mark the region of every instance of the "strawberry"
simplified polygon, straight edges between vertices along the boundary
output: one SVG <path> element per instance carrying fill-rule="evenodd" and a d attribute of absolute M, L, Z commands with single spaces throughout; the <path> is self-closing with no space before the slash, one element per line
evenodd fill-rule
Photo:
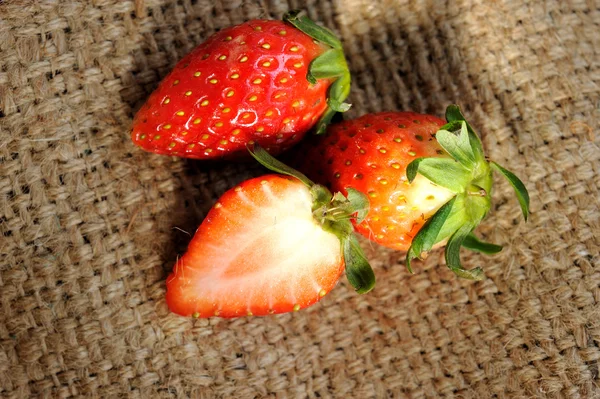
<path fill-rule="evenodd" d="M 131 136 L 134 143 L 144 149 L 154 153 L 200 159 L 232 158 L 247 155 L 246 143 L 257 142 L 274 155 L 294 146 L 314 126 L 317 132 L 323 132 L 335 112 L 347 110 L 350 105 L 343 103 L 350 90 L 350 76 L 340 41 L 329 31 L 293 11 L 284 16 L 284 21 L 254 20 L 218 32 L 185 56 L 164 79 L 135 116 Z"/>
<path fill-rule="evenodd" d="M 446 243 L 446 260 L 449 267 L 460 276 L 475 279 L 483 278 L 482 269 L 465 270 L 460 263 L 459 250 L 461 246 L 489 253 L 498 252 L 502 247 L 480 241 L 471 233 L 486 215 L 491 206 L 492 170 L 496 170 L 506 177 L 516 191 L 525 219 L 528 215 L 529 197 L 524 184 L 511 172 L 485 158 L 480 139 L 466 121 L 457 106 L 448 106 L 445 121 L 434 116 L 407 112 L 388 112 L 366 115 L 354 120 L 342 122 L 329 127 L 326 134 L 311 141 L 303 149 L 299 169 L 315 180 L 325 185 L 332 190 L 344 193 L 351 188 L 367 194 L 370 202 L 370 210 L 363 222 L 354 224 L 357 231 L 377 243 L 395 249 L 408 251 L 407 268 L 413 258 L 421 258 L 434 246 Z"/>
<path fill-rule="evenodd" d="M 211 209 L 195 234 L 186 252 L 177 262 L 172 273 L 167 280 L 167 304 L 173 312 L 186 316 L 203 317 L 218 316 L 227 318 L 248 315 L 263 315 L 295 311 L 314 304 L 334 287 L 345 267 L 349 281 L 359 293 L 367 292 L 374 286 L 373 272 L 357 244 L 349 218 L 365 216 L 368 200 L 359 193 L 349 190 L 347 199 L 339 194 L 333 195 L 324 187 L 314 184 L 304 176 L 273 159 L 261 147 L 256 147 L 253 153 L 263 164 L 280 173 L 251 179 L 226 192 Z"/>

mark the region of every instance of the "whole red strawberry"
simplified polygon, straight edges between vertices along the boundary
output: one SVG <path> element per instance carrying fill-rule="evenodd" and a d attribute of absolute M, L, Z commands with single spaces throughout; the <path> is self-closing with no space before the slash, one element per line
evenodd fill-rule
<path fill-rule="evenodd" d="M 301 174 L 279 163 L 260 148 L 255 148 L 254 153 L 258 160 L 281 174 L 273 174 L 247 180 L 224 194 L 209 212 L 189 245 L 187 252 L 178 260 L 172 273 L 167 280 L 167 304 L 172 311 L 180 315 L 199 317 L 235 317 L 249 315 L 265 315 L 299 310 L 315 303 L 335 286 L 345 267 L 349 281 L 359 293 L 368 292 L 375 285 L 373 272 L 361 251 L 354 236 L 350 218 L 364 216 L 369 201 L 360 194 L 350 189 L 347 198 L 339 194 L 333 195 L 324 187 L 314 184 Z"/>
<path fill-rule="evenodd" d="M 446 258 L 449 267 L 459 275 L 470 278 L 482 278 L 482 269 L 464 270 L 460 264 L 458 253 L 461 246 L 485 252 L 498 252 L 502 247 L 480 241 L 471 233 L 485 216 L 491 206 L 492 169 L 502 172 L 515 189 L 526 219 L 528 214 L 529 198 L 525 186 L 515 175 L 493 162 L 486 161 L 480 140 L 465 120 L 457 106 L 447 108 L 446 122 L 434 116 L 407 112 L 387 112 L 365 115 L 359 118 L 330 126 L 324 136 L 314 138 L 302 149 L 299 169 L 317 182 L 326 185 L 330 190 L 345 193 L 349 187 L 367 194 L 370 202 L 370 210 L 364 221 L 355 225 L 357 232 L 382 245 L 399 250 L 408 250 L 407 265 L 410 270 L 410 260 L 423 254 L 437 244 L 447 241 Z"/>
<path fill-rule="evenodd" d="M 284 21 L 256 20 L 222 30 L 212 36 L 180 61 L 164 79 L 135 116 L 131 136 L 134 143 L 144 149 L 154 153 L 201 159 L 247 156 L 246 143 L 258 142 L 272 154 L 277 154 L 291 147 L 316 125 L 316 131 L 323 131 L 335 112 L 346 110 L 349 106 L 343 102 L 350 90 L 350 77 L 340 42 L 332 33 L 294 11 L 284 16 Z"/>

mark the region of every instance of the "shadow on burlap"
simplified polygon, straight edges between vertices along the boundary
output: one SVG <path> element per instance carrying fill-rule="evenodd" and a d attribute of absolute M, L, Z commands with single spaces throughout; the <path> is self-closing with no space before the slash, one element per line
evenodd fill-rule
<path fill-rule="evenodd" d="M 436 398 L 585 398 L 600 397 L 598 362 L 600 357 L 599 180 L 600 5 L 593 1 L 530 1 L 338 0 L 333 2 L 204 0 L 68 1 L 5 1 L 0 7 L 0 392 L 6 398 L 45 397 L 88 397 L 311 398 Z M 311 17 L 341 34 L 354 77 L 351 117 L 379 110 L 409 109 L 442 115 L 446 105 L 457 101 L 480 132 L 490 157 L 521 175 L 532 193 L 531 222 L 523 223 L 510 186 L 500 181 L 494 194 L 495 208 L 479 231 L 485 238 L 507 245 L 497 256 L 464 255 L 466 267 L 484 266 L 488 279 L 475 283 L 456 279 L 446 268 L 439 250 L 416 266 L 416 274 L 408 275 L 403 264 L 404 255 L 362 241 L 379 280 L 374 292 L 358 297 L 343 280 L 320 304 L 299 313 L 263 318 L 192 320 L 170 315 L 164 301 L 165 277 L 214 200 L 234 184 L 263 170 L 253 166 L 202 163 L 142 153 L 127 138 L 133 113 L 177 60 L 216 30 L 257 17 L 279 18 L 290 7 L 308 8 Z"/>

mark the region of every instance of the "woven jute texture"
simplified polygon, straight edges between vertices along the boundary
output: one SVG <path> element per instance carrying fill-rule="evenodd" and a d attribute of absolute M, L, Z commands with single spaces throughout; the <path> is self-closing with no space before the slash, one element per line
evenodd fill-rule
<path fill-rule="evenodd" d="M 0 12 L 0 396 L 7 398 L 47 397 L 338 398 L 600 398 L 600 225 L 599 214 L 600 2 L 596 0 L 446 0 L 347 0 L 303 2 L 299 0 L 92 0 L 1 1 Z M 306 8 L 310 17 L 337 32 L 343 40 L 354 79 L 349 117 L 382 110 L 411 110 L 442 115 L 447 104 L 457 102 L 480 133 L 489 156 L 521 176 L 531 192 L 532 216 L 525 224 L 510 186 L 498 178 L 494 208 L 479 230 L 486 239 L 507 245 L 503 252 L 492 257 L 464 253 L 466 267 L 484 266 L 488 279 L 476 283 L 457 279 L 446 268 L 440 250 L 415 265 L 414 276 L 405 271 L 403 254 L 362 242 L 379 279 L 374 292 L 357 296 L 344 280 L 317 305 L 298 313 L 259 318 L 193 320 L 170 315 L 165 303 L 165 278 L 214 200 L 237 182 L 265 171 L 255 166 L 189 161 L 144 153 L 131 144 L 128 134 L 133 114 L 177 61 L 216 30 L 254 18 L 279 18 L 290 8 Z"/>

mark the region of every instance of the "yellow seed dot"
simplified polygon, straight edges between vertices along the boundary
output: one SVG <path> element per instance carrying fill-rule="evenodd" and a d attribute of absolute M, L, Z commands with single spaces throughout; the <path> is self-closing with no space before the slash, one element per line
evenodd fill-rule
<path fill-rule="evenodd" d="M 192 91 L 186 91 L 185 94 L 186 96 L 190 96 L 192 93 Z"/>
<path fill-rule="evenodd" d="M 296 101 L 292 103 L 292 107 L 294 107 L 294 108 L 299 106 L 300 104 L 300 102 L 298 101 Z"/>
<path fill-rule="evenodd" d="M 409 151 L 408 154 L 411 156 L 415 156 L 416 154 L 417 153 L 413 151 Z"/>
<path fill-rule="evenodd" d="M 258 26 L 254 27 L 254 30 L 257 31 L 261 31 L 262 29 L 262 27 L 261 26 Z"/>
<path fill-rule="evenodd" d="M 215 316 L 219 316 L 220 315 L 220 311 L 218 310 L 217 309 L 214 313 Z"/>
<path fill-rule="evenodd" d="M 384 237 L 384 236 L 380 234 L 378 235 L 377 236 L 378 239 L 383 239 Z"/>
<path fill-rule="evenodd" d="M 200 313 L 198 312 L 196 312 L 192 314 L 193 319 L 194 318 L 198 318 L 200 317 Z"/>
<path fill-rule="evenodd" d="M 170 98 L 168 97 L 164 99 L 163 104 L 165 104 L 165 105 L 170 103 Z"/>
<path fill-rule="evenodd" d="M 266 180 L 261 180 L 261 184 L 264 185 L 268 183 Z"/>
<path fill-rule="evenodd" d="M 202 59 L 206 59 L 211 55 L 207 53 L 203 55 Z"/>
<path fill-rule="evenodd" d="M 140 139 L 143 140 L 146 138 L 146 134 L 142 134 L 141 136 L 140 134 Z"/>
<path fill-rule="evenodd" d="M 231 41 L 232 39 L 232 37 L 230 36 L 228 36 L 223 40 L 227 41 Z"/>
<path fill-rule="evenodd" d="M 235 73 L 231 75 L 230 78 L 233 79 L 238 79 L 240 75 L 237 73 Z"/>
<path fill-rule="evenodd" d="M 176 143 L 175 142 L 171 142 L 169 145 L 170 148 L 174 148 L 176 145 Z"/>
<path fill-rule="evenodd" d="M 171 125 L 169 124 L 167 124 L 162 127 L 166 130 L 169 130 L 171 127 Z"/>
<path fill-rule="evenodd" d="M 270 49 L 271 47 L 269 43 L 266 43 L 261 46 L 261 47 L 265 49 Z"/>
<path fill-rule="evenodd" d="M 376 222 L 380 220 L 381 219 L 377 216 L 373 217 L 372 216 L 371 221 L 372 221 Z"/>
<path fill-rule="evenodd" d="M 196 144 L 192 143 L 187 146 L 189 150 L 190 149 L 192 149 L 196 146 L 194 145 Z"/>
<path fill-rule="evenodd" d="M 273 314 L 276 312 L 272 309 L 269 309 L 268 312 L 269 314 Z"/>
<path fill-rule="evenodd" d="M 232 135 L 237 135 L 241 132 L 240 129 L 236 129 L 232 131 Z"/>
<path fill-rule="evenodd" d="M 397 212 L 396 217 L 401 218 L 405 218 L 406 216 L 405 214 L 401 212 L 402 213 L 398 213 Z"/>
<path fill-rule="evenodd" d="M 359 151 L 361 154 L 365 154 L 367 152 L 365 150 L 361 148 Z"/>
<path fill-rule="evenodd" d="M 209 103 L 209 101 L 207 100 L 203 100 L 200 105 L 203 106 L 207 106 Z"/>
<path fill-rule="evenodd" d="M 255 79 L 252 83 L 254 84 L 258 84 L 262 83 L 262 79 L 258 78 L 259 79 Z"/>
<path fill-rule="evenodd" d="M 184 116 L 185 114 L 185 112 L 183 111 L 179 111 L 175 114 L 178 116 Z"/>
<path fill-rule="evenodd" d="M 209 135 L 207 134 L 203 134 L 201 137 L 202 140 L 205 140 L 209 138 Z"/>
<path fill-rule="evenodd" d="M 196 125 L 200 123 L 201 122 L 201 118 L 196 118 L 193 122 L 193 124 L 197 124 Z"/>
<path fill-rule="evenodd" d="M 237 187 L 236 186 L 234 190 L 235 192 L 239 192 L 243 189 L 239 186 L 238 186 Z"/>
<path fill-rule="evenodd" d="M 221 140 L 220 143 L 221 145 L 225 145 L 229 143 L 227 140 Z"/>
<path fill-rule="evenodd" d="M 279 35 L 285 36 L 287 33 L 285 30 L 281 30 L 280 32 L 279 30 Z"/>
<path fill-rule="evenodd" d="M 285 124 L 289 123 L 290 121 L 290 119 L 289 118 L 285 118 L 282 122 Z"/>
<path fill-rule="evenodd" d="M 254 140 L 249 140 L 248 143 L 249 145 L 253 145 L 255 143 Z"/>
<path fill-rule="evenodd" d="M 395 230 L 395 226 L 391 225 L 385 227 L 387 228 L 385 229 L 390 230 Z"/>
<path fill-rule="evenodd" d="M 379 184 L 386 185 L 388 184 L 388 181 L 385 179 L 381 179 L 379 182 L 381 183 Z"/>
<path fill-rule="evenodd" d="M 370 167 L 374 169 L 378 167 L 377 166 L 376 164 L 371 164 Z"/>
<path fill-rule="evenodd" d="M 289 80 L 286 78 L 281 78 L 280 81 L 280 83 L 285 83 Z"/>
<path fill-rule="evenodd" d="M 398 200 L 401 201 L 406 201 L 406 197 L 403 195 L 399 197 Z"/>
<path fill-rule="evenodd" d="M 378 152 L 385 154 L 387 152 L 386 149 L 382 148 L 378 150 L 380 151 Z"/>
<path fill-rule="evenodd" d="M 221 127 L 223 126 L 223 122 L 219 122 L 221 121 L 215 123 L 216 128 L 217 127 Z"/>
<path fill-rule="evenodd" d="M 194 77 L 198 77 L 201 76 L 201 72 L 200 71 L 196 71 L 194 74 Z"/>
<path fill-rule="evenodd" d="M 299 50 L 297 46 L 292 46 L 290 49 L 291 52 L 297 52 Z"/>
<path fill-rule="evenodd" d="M 339 179 L 341 175 L 340 173 L 335 173 L 334 176 L 336 179 Z"/>
<path fill-rule="evenodd" d="M 319 292 L 319 296 L 322 297 L 323 297 L 327 294 L 326 293 L 325 289 L 321 289 Z"/>
<path fill-rule="evenodd" d="M 222 207 L 222 204 L 218 202 L 216 204 L 215 202 L 214 208 L 218 208 L 217 209 Z"/>
<path fill-rule="evenodd" d="M 247 56 L 243 56 L 240 60 L 240 62 L 244 63 L 245 62 L 249 59 L 248 58 Z"/>
<path fill-rule="evenodd" d="M 212 84 L 214 84 L 218 83 L 218 80 L 217 79 L 212 79 L 208 81 Z"/>
<path fill-rule="evenodd" d="M 382 209 L 384 211 L 389 211 L 389 207 L 387 206 L 383 206 Z"/>
<path fill-rule="evenodd" d="M 349 160 L 348 159 L 345 163 L 345 165 L 349 166 L 350 165 L 353 163 Z"/>
<path fill-rule="evenodd" d="M 279 139 L 283 138 L 284 137 L 283 134 L 278 134 L 275 136 Z"/>
<path fill-rule="evenodd" d="M 180 135 L 184 136 L 188 134 L 188 132 L 186 131 L 184 131 L 180 133 L 182 134 Z"/>
<path fill-rule="evenodd" d="M 299 304 L 295 304 L 293 308 L 294 311 L 298 311 L 300 310 L 300 306 Z"/>
<path fill-rule="evenodd" d="M 394 163 L 390 166 L 395 169 L 399 169 L 400 167 L 401 166 L 397 163 Z"/>
<path fill-rule="evenodd" d="M 175 80 L 173 83 L 173 85 L 175 85 L 179 84 L 180 81 L 179 80 Z"/>
<path fill-rule="evenodd" d="M 270 67 L 271 65 L 272 64 L 268 61 L 265 62 L 261 65 L 265 67 Z"/>
<path fill-rule="evenodd" d="M 368 193 L 369 197 L 373 198 L 377 197 L 377 193 L 373 191 L 372 191 Z"/>
<path fill-rule="evenodd" d="M 205 150 L 205 153 L 211 153 L 212 151 L 212 149 L 208 148 Z"/>
<path fill-rule="evenodd" d="M 410 208 L 412 209 L 411 210 L 415 211 L 419 209 L 419 207 L 418 206 L 414 206 Z"/>
<path fill-rule="evenodd" d="M 279 93 L 275 95 L 274 98 L 277 99 L 281 97 L 283 95 Z"/>
<path fill-rule="evenodd" d="M 248 311 L 247 314 L 247 316 L 253 316 L 253 313 L 250 311 Z"/>
<path fill-rule="evenodd" d="M 269 116 L 273 115 L 273 111 L 272 110 L 268 110 L 265 114 L 265 116 L 269 117 Z"/>
<path fill-rule="evenodd" d="M 228 97 L 232 97 L 234 95 L 234 91 L 232 90 L 231 90 L 225 95 Z"/>
<path fill-rule="evenodd" d="M 434 195 L 429 195 L 425 198 L 428 200 L 433 200 L 435 198 Z"/>
<path fill-rule="evenodd" d="M 244 119 L 246 119 L 250 117 L 251 115 L 250 113 L 246 113 L 241 117 Z"/>
<path fill-rule="evenodd" d="M 303 64 L 299 62 L 292 65 L 296 68 L 301 68 Z"/>
<path fill-rule="evenodd" d="M 264 131 L 264 127 L 261 126 L 257 128 L 256 131 L 258 132 L 262 132 Z"/>
<path fill-rule="evenodd" d="M 245 43 L 247 42 L 243 41 L 239 43 L 241 44 L 239 45 L 242 45 L 247 44 Z"/>
<path fill-rule="evenodd" d="M 257 96 L 254 95 L 250 97 L 249 100 L 250 101 L 252 102 L 257 100 Z"/>
<path fill-rule="evenodd" d="M 228 57 L 225 55 L 220 55 L 222 56 L 218 57 L 218 60 L 222 60 L 221 61 L 226 59 Z"/>

